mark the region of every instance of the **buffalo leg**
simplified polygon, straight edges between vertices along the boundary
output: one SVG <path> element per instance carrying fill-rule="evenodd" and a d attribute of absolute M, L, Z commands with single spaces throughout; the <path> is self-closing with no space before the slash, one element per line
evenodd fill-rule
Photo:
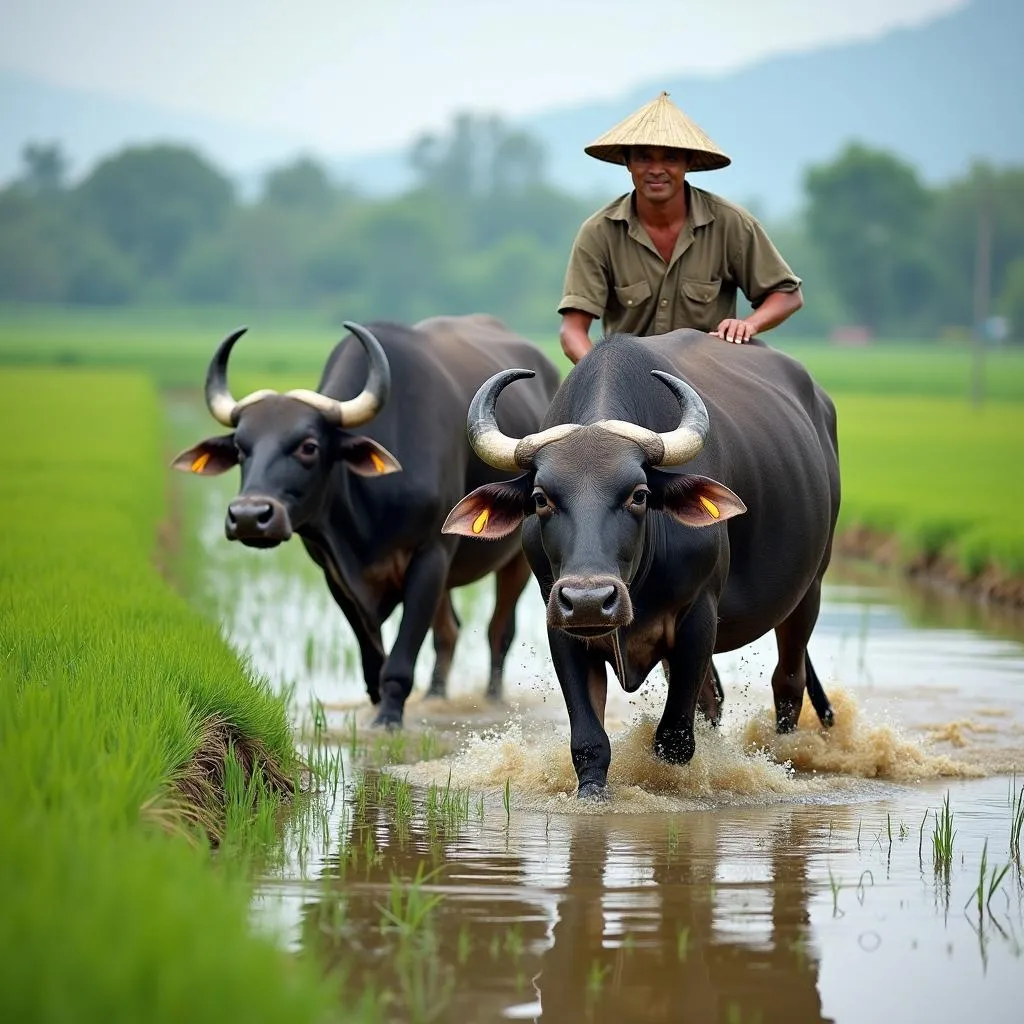
<path fill-rule="evenodd" d="M 380 681 L 385 658 L 382 639 L 379 628 L 371 631 L 364 622 L 355 605 L 335 583 L 328 572 L 324 574 L 331 594 L 352 628 L 359 646 L 361 663 L 366 690 L 372 704 L 376 705 L 380 703 Z"/>
<path fill-rule="evenodd" d="M 445 591 L 442 595 L 432 625 L 434 641 L 435 661 L 430 685 L 427 696 L 445 698 L 447 690 L 447 682 L 459 633 L 460 623 L 453 606 L 450 591 Z"/>
<path fill-rule="evenodd" d="M 567 636 L 560 631 L 548 629 L 548 635 L 552 659 L 566 705 L 570 727 L 570 750 L 579 785 L 577 793 L 578 798 L 602 798 L 606 795 L 607 777 L 611 756 L 610 742 L 602 724 L 603 706 L 599 715 L 592 700 L 591 685 L 594 673 L 593 660 L 582 643 Z"/>
<path fill-rule="evenodd" d="M 528 562 L 520 550 L 517 555 L 496 572 L 496 597 L 494 611 L 489 624 L 488 633 L 491 660 L 487 696 L 495 701 L 502 698 L 504 664 L 515 634 L 516 604 L 531 574 Z"/>
<path fill-rule="evenodd" d="M 374 724 L 386 726 L 401 726 L 405 703 L 411 691 L 416 660 L 441 599 L 450 561 L 450 551 L 440 544 L 419 551 L 407 566 L 402 603 L 402 617 L 397 637 L 383 667 L 381 677 L 381 703 Z"/>
<path fill-rule="evenodd" d="M 698 695 L 698 708 L 712 726 L 717 727 L 720 723 L 721 711 L 724 704 L 724 693 L 718 672 L 712 660 L 709 669 Z M 670 680 L 670 668 L 667 658 L 661 662 L 667 681 Z"/>
<path fill-rule="evenodd" d="M 694 720 L 700 690 L 711 674 L 711 659 L 716 637 L 717 609 L 712 597 L 706 596 L 693 605 L 677 629 L 674 645 L 667 658 L 669 665 L 669 685 L 665 708 L 655 735 L 654 749 L 657 756 L 671 763 L 684 764 L 690 761 L 695 751 Z"/>
<path fill-rule="evenodd" d="M 826 694 L 810 661 L 807 646 L 818 616 L 820 605 L 820 581 L 816 579 L 801 601 L 787 619 L 775 629 L 779 660 L 772 677 L 772 686 L 776 710 L 777 732 L 786 734 L 796 728 L 802 705 L 805 687 L 822 724 L 832 725 L 833 713 Z"/>

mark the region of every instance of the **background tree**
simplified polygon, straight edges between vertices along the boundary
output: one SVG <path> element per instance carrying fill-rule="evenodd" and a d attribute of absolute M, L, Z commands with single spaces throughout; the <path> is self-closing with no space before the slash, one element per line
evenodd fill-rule
<path fill-rule="evenodd" d="M 83 215 L 99 227 L 120 251 L 133 260 L 143 275 L 168 274 L 174 271 L 187 247 L 201 237 L 220 230 L 233 204 L 234 192 L 231 182 L 213 166 L 192 150 L 170 145 L 130 148 L 100 163 L 75 191 Z"/>
<path fill-rule="evenodd" d="M 21 180 L 34 194 L 51 194 L 61 191 L 65 188 L 68 168 L 68 161 L 59 143 L 27 143 L 22 150 L 22 160 L 24 167 Z"/>
<path fill-rule="evenodd" d="M 933 200 L 912 167 L 889 154 L 853 144 L 832 163 L 810 169 L 805 178 L 808 197 L 807 222 L 809 238 L 822 255 L 836 289 L 852 316 L 861 324 L 899 334 L 919 329 L 935 296 L 936 272 L 924 243 L 924 230 Z"/>

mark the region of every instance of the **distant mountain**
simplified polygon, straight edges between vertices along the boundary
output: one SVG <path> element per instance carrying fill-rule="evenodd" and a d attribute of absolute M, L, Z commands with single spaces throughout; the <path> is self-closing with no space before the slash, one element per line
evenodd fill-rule
<path fill-rule="evenodd" d="M 254 187 L 260 170 L 306 150 L 301 140 L 223 120 L 173 111 L 143 103 L 47 84 L 19 74 L 0 70 L 0 182 L 9 180 L 21 170 L 21 150 L 27 141 L 59 141 L 72 163 L 72 174 L 76 177 L 90 168 L 96 161 L 131 143 L 179 142 L 193 146 L 235 178 L 246 192 Z"/>
<path fill-rule="evenodd" d="M 933 183 L 957 175 L 979 156 L 998 164 L 1024 162 L 1024 6 L 1023 0 L 976 0 L 972 5 L 916 28 L 894 31 L 872 40 L 776 57 L 720 78 L 694 77 L 653 80 L 616 100 L 555 110 L 522 123 L 547 144 L 551 178 L 581 191 L 613 191 L 622 186 L 625 172 L 584 156 L 582 147 L 664 89 L 733 158 L 732 167 L 695 176 L 695 180 L 740 202 L 756 199 L 768 212 L 788 213 L 799 201 L 805 167 L 831 158 L 851 139 L 899 153 Z"/>
<path fill-rule="evenodd" d="M 969 6 L 915 28 L 888 32 L 876 39 L 779 56 L 724 76 L 654 79 L 614 100 L 558 108 L 518 122 L 547 145 L 550 179 L 575 193 L 612 194 L 625 187 L 625 171 L 584 156 L 584 145 L 663 89 L 734 159 L 731 168 L 696 177 L 700 183 L 772 215 L 785 215 L 799 203 L 806 166 L 832 158 L 847 141 L 854 139 L 898 153 L 918 167 L 927 181 L 941 181 L 964 171 L 976 157 L 999 164 L 1024 162 L 1024 0 L 976 0 Z M 27 140 L 60 139 L 78 171 L 130 141 L 177 140 L 197 146 L 251 193 L 263 170 L 309 150 L 301 140 L 232 123 L 42 84 L 0 71 L 0 181 L 11 178 L 18 166 L 20 149 Z M 410 182 L 404 149 L 361 155 L 316 154 L 344 178 L 369 193 L 391 192 Z"/>

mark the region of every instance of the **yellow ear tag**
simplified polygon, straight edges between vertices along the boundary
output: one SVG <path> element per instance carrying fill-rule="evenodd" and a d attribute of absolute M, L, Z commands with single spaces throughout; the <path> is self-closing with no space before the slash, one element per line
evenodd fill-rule
<path fill-rule="evenodd" d="M 472 532 L 475 534 L 480 534 L 486 526 L 490 514 L 489 509 L 483 509 L 472 523 Z"/>
<path fill-rule="evenodd" d="M 704 509 L 712 518 L 716 519 L 720 518 L 720 512 L 717 506 L 707 498 L 700 495 L 699 500 Z"/>
<path fill-rule="evenodd" d="M 386 470 L 386 465 L 377 453 L 371 451 L 370 456 L 371 460 L 377 472 L 383 474 Z"/>
<path fill-rule="evenodd" d="M 190 466 L 192 472 L 197 474 L 202 472 L 210 460 L 210 453 L 206 452 L 197 457 Z"/>

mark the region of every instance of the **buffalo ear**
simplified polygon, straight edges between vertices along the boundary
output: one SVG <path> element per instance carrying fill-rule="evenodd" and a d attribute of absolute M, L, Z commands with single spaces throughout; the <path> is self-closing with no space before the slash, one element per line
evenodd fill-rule
<path fill-rule="evenodd" d="M 729 519 L 746 511 L 746 505 L 734 492 L 724 485 L 710 478 L 692 474 L 672 474 L 658 473 L 655 479 L 649 473 L 649 482 L 652 486 L 652 507 L 663 510 L 685 525 L 696 527 L 708 526 Z"/>
<path fill-rule="evenodd" d="M 172 468 L 184 472 L 212 476 L 221 474 L 238 464 L 238 451 L 234 442 L 234 433 L 207 439 L 179 454 L 171 464 Z"/>
<path fill-rule="evenodd" d="M 528 511 L 528 500 L 532 490 L 532 473 L 526 473 L 514 479 L 485 485 L 477 488 L 455 506 L 449 514 L 442 528 L 442 533 L 494 540 L 506 537 L 519 527 Z"/>
<path fill-rule="evenodd" d="M 345 462 L 349 469 L 358 475 L 366 477 L 372 477 L 385 475 L 402 470 L 401 464 L 389 451 L 371 438 L 360 435 L 346 435 L 340 443 L 338 457 Z"/>

